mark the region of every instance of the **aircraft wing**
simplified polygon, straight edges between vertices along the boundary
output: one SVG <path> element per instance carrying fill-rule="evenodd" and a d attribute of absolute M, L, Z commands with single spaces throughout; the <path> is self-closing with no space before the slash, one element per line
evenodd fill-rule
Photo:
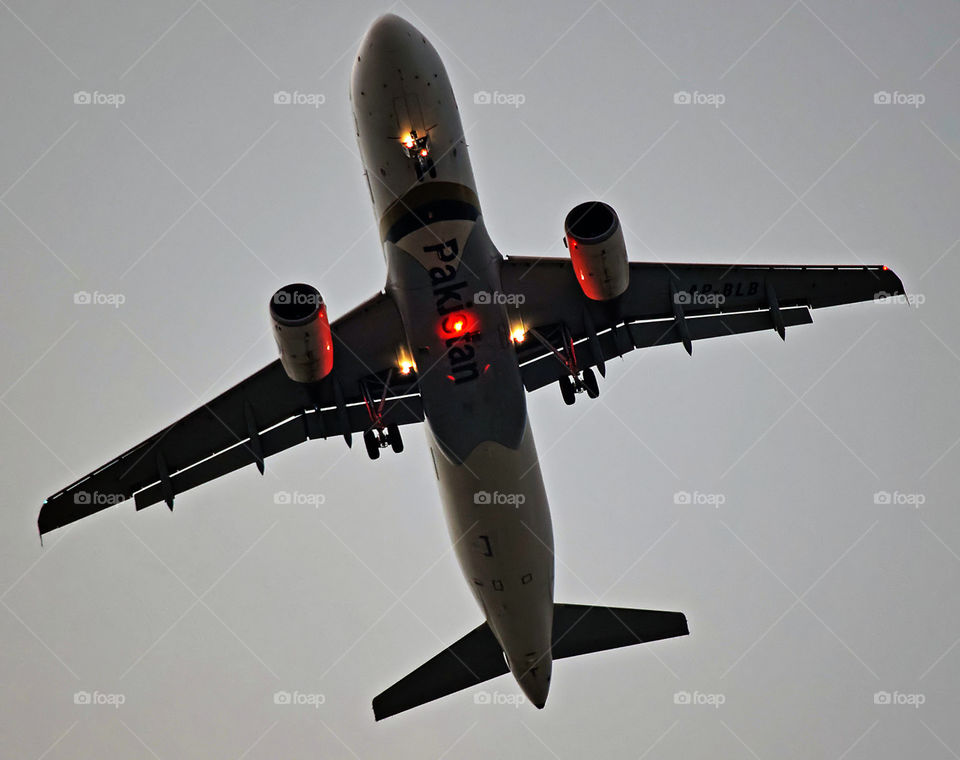
<path fill-rule="evenodd" d="M 502 286 L 512 317 L 523 324 L 528 336 L 517 348 L 524 385 L 529 391 L 545 386 L 569 373 L 554 352 L 572 344 L 578 368 L 597 366 L 603 374 L 606 360 L 639 348 L 681 342 L 690 354 L 695 340 L 769 329 L 784 336 L 786 327 L 812 322 L 811 309 L 890 297 L 905 293 L 900 279 L 886 266 L 779 266 L 652 263 L 631 263 L 628 289 L 610 302 L 591 301 L 581 291 L 569 259 L 511 257 L 503 262 L 501 273 Z"/>
<path fill-rule="evenodd" d="M 401 425 L 424 420 L 415 378 L 395 371 L 399 348 L 406 343 L 400 318 L 393 301 L 381 293 L 330 324 L 334 340 L 334 366 L 330 374 L 318 383 L 302 384 L 289 380 L 278 359 L 176 422 L 47 499 L 41 509 L 37 525 L 42 534 L 134 497 L 137 510 L 162 501 L 171 508 L 175 495 L 252 463 L 263 473 L 263 459 L 309 439 L 342 435 L 350 446 L 353 432 L 367 430 L 372 424 L 365 400 L 383 401 L 383 422 Z"/>

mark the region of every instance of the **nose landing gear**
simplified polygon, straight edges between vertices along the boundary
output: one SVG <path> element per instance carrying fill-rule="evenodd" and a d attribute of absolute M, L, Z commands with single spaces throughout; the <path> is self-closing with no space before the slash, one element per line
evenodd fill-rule
<path fill-rule="evenodd" d="M 416 129 L 411 131 L 401 140 L 404 153 L 407 157 L 415 161 L 415 167 L 418 181 L 422 181 L 427 174 L 432 178 L 436 178 L 437 174 L 433 160 L 430 154 L 429 135 L 418 136 Z"/>

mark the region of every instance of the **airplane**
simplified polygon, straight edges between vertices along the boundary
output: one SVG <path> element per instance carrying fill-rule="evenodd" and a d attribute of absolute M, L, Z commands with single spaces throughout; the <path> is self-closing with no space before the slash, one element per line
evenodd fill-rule
<path fill-rule="evenodd" d="M 332 322 L 319 290 L 301 282 L 278 289 L 268 307 L 279 358 L 206 404 L 44 501 L 37 521 L 41 535 L 133 497 L 137 511 L 163 501 L 172 510 L 177 495 L 253 463 L 263 475 L 266 458 L 308 440 L 342 436 L 348 447 L 358 432 L 371 460 L 387 448 L 402 452 L 401 427 L 422 422 L 449 532 L 463 574 L 485 622 L 372 699 L 376 721 L 510 672 L 531 704 L 544 708 L 556 659 L 689 634 L 684 613 L 555 603 L 552 524 L 526 403 L 526 393 L 555 384 L 567 406 L 583 396 L 597 398 L 608 361 L 637 349 L 680 343 L 691 356 L 694 341 L 772 329 L 784 340 L 786 328 L 813 322 L 810 310 L 904 294 L 901 280 L 886 266 L 761 266 L 629 261 L 619 215 L 604 201 L 581 202 L 564 217 L 564 239 L 569 258 L 504 257 L 487 234 L 454 92 L 438 52 L 414 26 L 396 15 L 383 15 L 368 30 L 353 64 L 350 93 L 358 143 L 386 262 L 386 287 L 367 301 Z"/>

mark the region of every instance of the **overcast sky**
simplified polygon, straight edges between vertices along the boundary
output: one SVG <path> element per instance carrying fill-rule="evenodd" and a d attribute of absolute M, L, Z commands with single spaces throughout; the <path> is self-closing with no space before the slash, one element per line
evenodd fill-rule
<path fill-rule="evenodd" d="M 954 2 L 688 2 L 320 4 L 302 0 L 45 3 L 5 0 L 0 6 L 0 92 L 4 106 L 0 162 L 0 298 L 3 521 L 0 540 L 0 752 L 3 758 L 562 757 L 946 758 L 960 754 L 960 604 L 960 444 L 960 318 L 955 285 L 960 279 L 960 7 Z M 505 254 L 562 256 L 562 219 L 573 204 L 599 197 L 619 210 L 632 260 L 890 265 L 902 277 L 914 306 L 872 303 L 820 312 L 781 342 L 773 332 L 699 343 L 691 359 L 676 345 L 610 362 L 600 398 L 566 407 L 552 385 L 528 397 L 557 541 L 556 600 L 684 611 L 692 636 L 558 662 L 546 710 L 515 704 L 519 690 L 508 676 L 375 725 L 370 698 L 482 622 L 450 549 L 422 430 L 406 428 L 406 452 L 374 461 L 336 440 L 311 442 L 271 459 L 264 478 L 251 467 L 140 514 L 128 503 L 36 541 L 35 519 L 42 500 L 274 359 L 266 308 L 270 293 L 290 281 L 315 283 L 335 318 L 383 287 L 385 270 L 356 148 L 348 98 L 349 71 L 361 37 L 375 17 L 391 9 L 416 24 L 440 50 L 458 96 L 487 227 Z M 275 504 L 280 491 L 314 494 L 322 506 Z M 315 104 L 274 104 L 277 91 L 306 93 Z M 274 705 L 277 691 L 300 692 L 312 705 Z M 674 504 L 679 492 L 696 493 L 715 504 Z M 106 704 L 74 704 L 81 691 Z"/>

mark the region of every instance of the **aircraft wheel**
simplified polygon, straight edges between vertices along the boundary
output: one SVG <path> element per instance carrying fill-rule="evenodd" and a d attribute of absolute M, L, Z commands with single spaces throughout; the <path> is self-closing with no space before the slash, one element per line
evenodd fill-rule
<path fill-rule="evenodd" d="M 567 375 L 559 379 L 560 388 L 563 400 L 566 405 L 572 405 L 576 399 L 576 394 L 574 381 L 572 377 Z"/>
<path fill-rule="evenodd" d="M 597 378 L 591 367 L 583 370 L 583 383 L 590 398 L 597 398 L 599 395 L 599 388 Z"/>
<path fill-rule="evenodd" d="M 387 428 L 387 438 L 393 451 L 396 453 L 401 453 L 404 447 L 399 428 L 396 424 L 390 424 Z"/>
<path fill-rule="evenodd" d="M 380 449 L 379 442 L 374 431 L 371 428 L 363 433 L 363 438 L 367 453 L 371 460 L 375 460 L 379 458 L 380 454 Z"/>

